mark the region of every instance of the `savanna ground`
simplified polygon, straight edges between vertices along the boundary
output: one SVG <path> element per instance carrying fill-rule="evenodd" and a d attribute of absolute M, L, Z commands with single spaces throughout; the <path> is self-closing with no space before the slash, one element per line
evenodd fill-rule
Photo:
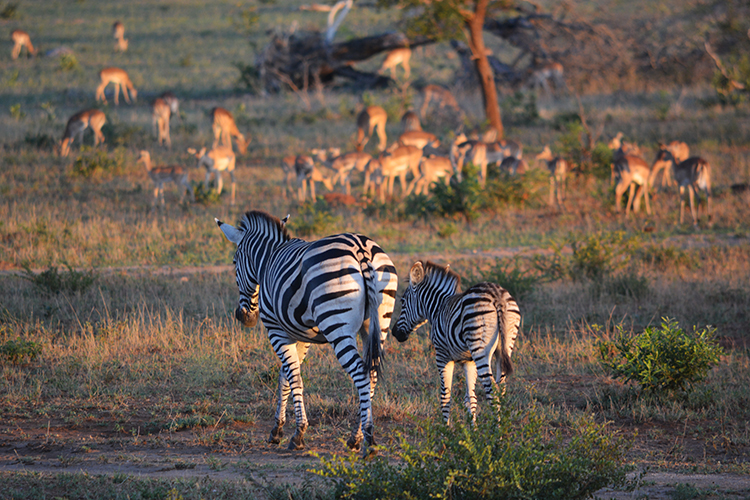
<path fill-rule="evenodd" d="M 5 31 L 24 27 L 42 53 L 65 45 L 75 57 L 10 60 L 10 43 L 0 59 L 0 126 L 3 150 L 0 174 L 0 267 L 0 341 L 4 345 L 1 382 L 0 463 L 3 498 L 126 498 L 288 496 L 275 486 L 288 482 L 294 495 L 309 495 L 311 456 L 268 445 L 279 365 L 261 328 L 241 329 L 232 317 L 237 295 L 231 264 L 233 248 L 216 228 L 213 216 L 232 223 L 247 209 L 262 209 L 279 216 L 291 213 L 291 233 L 308 239 L 345 230 L 371 235 L 392 257 L 402 277 L 417 257 L 448 263 L 469 282 L 487 278 L 514 289 L 524 316 L 506 403 L 520 407 L 536 404 L 551 428 L 564 430 L 587 413 L 633 443 L 626 459 L 647 475 L 636 493 L 602 492 L 602 496 L 697 498 L 747 498 L 750 494 L 750 383 L 748 333 L 750 297 L 750 193 L 733 194 L 730 185 L 750 182 L 750 122 L 747 109 L 711 105 L 713 90 L 707 85 L 592 92 L 581 96 L 590 118 L 604 125 L 603 140 L 620 131 L 640 143 L 649 162 L 659 140 L 681 139 L 713 165 L 714 224 L 701 220 L 700 229 L 678 224 L 675 191 L 655 192 L 651 217 L 642 213 L 628 219 L 615 212 L 608 176 L 574 175 L 569 178 L 565 211 L 546 206 L 547 174 L 537 167 L 513 185 L 522 196 L 495 197 L 470 224 L 464 217 L 415 216 L 409 210 L 426 204 L 300 205 L 284 198 L 279 158 L 323 145 L 351 149 L 358 102 L 382 104 L 389 112 L 388 137 L 397 135 L 400 112 L 420 100 L 413 89 L 360 92 L 345 85 L 311 100 L 310 110 L 292 93 L 261 97 L 239 86 L 236 63 L 247 64 L 265 40 L 264 30 L 298 20 L 303 27 L 322 27 L 325 15 L 299 12 L 289 3 L 240 4 L 231 2 L 47 2 L 27 0 L 2 25 Z M 611 339 L 618 326 L 637 333 L 664 317 L 675 318 L 685 330 L 712 324 L 725 351 L 720 364 L 692 392 L 667 398 L 643 395 L 635 386 L 611 378 L 600 363 L 597 342 Z M 208 109 L 218 104 L 232 111 L 240 129 L 253 137 L 248 155 L 238 157 L 237 207 L 229 207 L 228 194 L 182 206 L 170 185 L 165 210 L 151 210 L 151 183 L 136 159 L 138 150 L 149 149 L 157 162 L 194 165 L 184 149 L 211 143 Z M 386 371 L 375 398 L 376 436 L 381 444 L 390 444 L 399 432 L 416 441 L 420 424 L 437 418 L 438 377 L 425 329 L 403 346 L 388 338 Z M 303 367 L 309 418 L 308 450 L 322 454 L 346 453 L 343 441 L 357 415 L 356 393 L 328 346 L 315 347 Z M 52 151 L 70 114 L 93 105 L 98 69 L 112 65 L 126 68 L 140 94 L 136 105 L 105 106 L 107 147 L 77 149 L 65 160 Z M 506 94 L 503 108 L 508 137 L 521 140 L 529 160 L 548 143 L 561 152 L 569 151 L 571 116 L 579 111 L 575 99 L 564 93 L 538 98 L 538 116 Z M 415 50 L 413 73 L 421 82 L 450 84 L 459 63 L 445 44 Z M 181 97 L 181 118 L 172 122 L 172 150 L 159 149 L 151 136 L 150 99 L 167 89 Z M 338 37 L 367 35 L 392 29 L 396 14 L 366 6 L 352 11 Z M 479 94 L 456 91 L 472 126 L 482 123 Z M 112 52 L 111 23 L 123 20 L 131 46 L 125 54 Z M 449 142 L 456 124 L 438 115 L 423 126 Z M 13 358 L 9 344 L 20 339 L 33 351 Z M 454 412 L 460 412 L 461 382 L 454 384 Z M 571 249 L 597 249 L 586 258 Z M 191 178 L 197 185 L 204 173 L 192 169 Z M 500 191 L 505 178 L 490 185 Z M 379 59 L 362 66 L 376 69 Z"/>

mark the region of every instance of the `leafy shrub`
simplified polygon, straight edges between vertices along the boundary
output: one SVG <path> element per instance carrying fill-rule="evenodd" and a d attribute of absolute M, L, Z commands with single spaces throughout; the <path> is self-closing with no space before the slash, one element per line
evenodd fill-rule
<path fill-rule="evenodd" d="M 291 218 L 288 226 L 295 235 L 303 236 L 310 236 L 314 235 L 323 236 L 335 232 L 336 228 L 340 226 L 341 222 L 341 218 L 331 214 L 325 201 L 321 199 L 314 202 L 304 204 L 297 215 Z"/>
<path fill-rule="evenodd" d="M 611 165 L 613 162 L 613 158 L 614 152 L 610 149 L 606 143 L 601 142 L 597 142 L 591 153 L 591 161 L 592 165 L 591 170 L 591 174 L 595 177 L 601 180 L 607 180 L 611 178 Z"/>
<path fill-rule="evenodd" d="M 516 124 L 522 124 L 527 126 L 539 119 L 539 114 L 537 104 L 537 97 L 535 92 L 527 92 L 517 91 L 511 96 L 505 98 L 501 104 L 503 114 L 503 118 L 507 123 Z"/>
<path fill-rule="evenodd" d="M 394 453 L 401 460 L 393 462 L 384 457 L 376 457 L 370 461 L 362 462 L 353 457 L 321 458 L 321 469 L 314 472 L 334 481 L 334 497 L 346 499 L 404 499 L 427 498 L 476 499 L 570 499 L 587 498 L 603 486 L 624 484 L 627 467 L 622 464 L 627 446 L 624 439 L 614 437 L 589 417 L 582 418 L 575 424 L 571 437 L 564 439 L 559 431 L 550 428 L 535 407 L 517 411 L 504 404 L 497 408 L 497 419 L 493 411 L 480 414 L 477 425 L 459 422 L 449 427 L 442 424 L 428 424 L 420 435 L 424 436 L 417 445 L 410 445 L 403 437 Z"/>
<path fill-rule="evenodd" d="M 61 292 L 69 292 L 71 293 L 84 292 L 96 281 L 97 277 L 93 271 L 89 272 L 81 272 L 72 269 L 69 265 L 65 264 L 68 270 L 60 272 L 56 266 L 51 266 L 46 270 L 38 274 L 33 272 L 28 265 L 23 265 L 24 271 L 23 278 L 29 281 L 37 287 L 41 291 L 48 294 L 57 294 Z"/>
<path fill-rule="evenodd" d="M 72 54 L 63 54 L 60 59 L 59 70 L 64 71 L 81 71 L 81 67 L 76 57 Z"/>
<path fill-rule="evenodd" d="M 572 279 L 579 281 L 584 278 L 594 281 L 600 281 L 606 276 L 610 275 L 614 270 L 621 269 L 629 263 L 632 255 L 638 247 L 638 241 L 634 238 L 627 239 L 624 232 L 606 233 L 592 234 L 582 241 L 571 241 L 572 251 L 572 261 L 569 272 Z"/>
<path fill-rule="evenodd" d="M 17 121 L 19 121 L 26 117 L 26 113 L 22 111 L 20 102 L 16 104 L 10 106 L 9 111 L 11 116 Z"/>
<path fill-rule="evenodd" d="M 79 155 L 74 161 L 71 170 L 73 175 L 86 178 L 93 178 L 98 177 L 104 174 L 117 175 L 123 172 L 125 163 L 122 151 L 117 151 L 111 157 L 105 150 L 93 150 L 91 147 L 83 146 Z"/>
<path fill-rule="evenodd" d="M 404 215 L 405 215 L 411 218 L 427 219 L 432 214 L 436 213 L 438 209 L 438 205 L 434 197 L 422 194 L 411 194 L 405 199 L 404 206 Z"/>
<path fill-rule="evenodd" d="M 206 206 L 210 206 L 219 204 L 221 200 L 221 194 L 218 194 L 214 186 L 215 181 L 212 180 L 209 184 L 208 188 L 206 188 L 204 182 L 198 182 L 192 181 L 191 184 L 195 198 L 195 202 Z"/>
<path fill-rule="evenodd" d="M 20 339 L 10 340 L 0 345 L 0 354 L 11 363 L 15 365 L 20 365 L 28 363 L 36 359 L 41 354 L 42 348 L 42 344 L 32 341 Z"/>
<path fill-rule="evenodd" d="M 644 332 L 635 336 L 625 334 L 622 328 L 618 326 L 618 335 L 614 341 L 600 341 L 599 352 L 603 365 L 609 369 L 614 377 L 636 382 L 647 392 L 675 391 L 692 388 L 693 384 L 702 380 L 707 376 L 709 370 L 718 363 L 723 350 L 714 339 L 715 328 L 707 327 L 700 331 L 694 326 L 692 332 L 684 332 L 675 321 L 664 317 L 661 328 L 652 327 L 646 328 Z"/>
<path fill-rule="evenodd" d="M 544 277 L 540 275 L 532 269 L 524 269 L 516 259 L 501 259 L 497 258 L 495 262 L 494 266 L 488 271 L 478 276 L 471 274 L 467 275 L 466 285 L 467 287 L 482 281 L 486 281 L 496 283 L 503 287 L 516 299 L 530 294 L 541 283 L 545 281 Z"/>
<path fill-rule="evenodd" d="M 441 182 L 433 184 L 431 191 L 435 200 L 435 211 L 438 215 L 445 216 L 453 216 L 457 214 L 463 215 L 468 222 L 475 220 L 479 215 L 479 209 L 481 202 L 481 197 L 482 193 L 478 178 L 478 167 L 471 164 L 465 164 L 462 170 L 463 178 L 460 182 L 453 178 L 448 186 Z"/>

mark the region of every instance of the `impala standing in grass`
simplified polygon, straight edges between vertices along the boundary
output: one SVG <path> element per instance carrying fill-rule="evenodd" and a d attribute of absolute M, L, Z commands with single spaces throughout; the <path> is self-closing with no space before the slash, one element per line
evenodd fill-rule
<path fill-rule="evenodd" d="M 402 116 L 401 123 L 404 132 L 418 131 L 422 131 L 422 127 L 420 121 L 419 115 L 413 111 L 409 110 Z"/>
<path fill-rule="evenodd" d="M 459 134 L 453 142 L 450 151 L 450 157 L 454 167 L 458 180 L 462 180 L 463 165 L 467 162 L 479 167 L 479 174 L 480 184 L 484 185 L 486 181 L 488 161 L 487 160 L 487 144 L 481 141 L 475 140 L 467 140 L 464 134 Z"/>
<path fill-rule="evenodd" d="M 220 145 L 232 148 L 232 137 L 236 137 L 239 154 L 245 154 L 250 141 L 237 128 L 233 115 L 226 109 L 220 107 L 216 107 L 211 110 L 212 127 L 214 135 L 214 140 L 213 147 L 215 148 Z"/>
<path fill-rule="evenodd" d="M 36 55 L 37 52 L 33 46 L 29 34 L 22 30 L 18 29 L 11 32 L 11 39 L 14 43 L 11 55 L 14 60 L 19 57 L 22 49 L 24 46 L 26 48 L 28 57 L 32 57 Z"/>
<path fill-rule="evenodd" d="M 194 193 L 188 179 L 188 172 L 184 167 L 176 165 L 166 166 L 152 166 L 150 153 L 144 150 L 140 152 L 140 156 L 137 162 L 143 163 L 150 178 L 154 185 L 154 193 L 153 206 L 160 198 L 161 206 L 165 205 L 163 190 L 166 183 L 172 182 L 180 188 L 180 201 L 182 202 L 184 198 L 184 194 L 187 190 L 191 201 L 195 201 Z"/>
<path fill-rule="evenodd" d="M 334 185 L 338 182 L 343 186 L 346 194 L 351 196 L 351 186 L 350 177 L 353 170 L 360 172 L 364 172 L 366 166 L 372 158 L 370 154 L 358 151 L 347 153 L 343 155 L 337 154 L 331 156 L 330 147 L 326 158 L 326 150 L 318 149 L 312 150 L 313 157 L 333 172 L 332 182 Z"/>
<path fill-rule="evenodd" d="M 115 51 L 119 51 L 123 52 L 127 51 L 129 43 L 127 39 L 124 38 L 125 30 L 124 25 L 121 21 L 116 21 L 113 25 L 113 37 L 116 41 L 114 48 Z"/>
<path fill-rule="evenodd" d="M 315 186 L 316 182 L 322 182 L 329 191 L 333 191 L 333 185 L 332 174 L 325 174 L 315 166 L 313 158 L 307 155 L 299 155 L 295 157 L 294 166 L 298 188 L 298 199 L 301 203 L 306 201 L 308 185 L 312 201 L 316 201 L 316 191 Z"/>
<path fill-rule="evenodd" d="M 433 182 L 437 182 L 442 180 L 447 186 L 453 173 L 453 166 L 450 158 L 433 155 L 422 157 L 419 167 L 419 175 L 408 188 L 406 194 L 408 195 L 412 192 L 425 195 L 429 195 L 429 189 Z"/>
<path fill-rule="evenodd" d="M 550 174 L 550 185 L 549 206 L 553 205 L 556 197 L 558 207 L 563 208 L 564 187 L 565 181 L 569 168 L 568 162 L 564 159 L 558 156 L 553 156 L 549 146 L 545 146 L 544 150 L 536 156 L 536 159 L 545 161 Z"/>
<path fill-rule="evenodd" d="M 365 146 L 376 129 L 379 140 L 378 150 L 382 152 L 386 149 L 387 141 L 386 131 L 387 113 L 381 106 L 369 106 L 360 113 L 357 117 L 357 151 L 363 151 Z"/>
<path fill-rule="evenodd" d="M 419 166 L 422 156 L 422 150 L 414 146 L 401 146 L 391 151 L 387 151 L 383 153 L 369 162 L 365 172 L 364 193 L 368 193 L 371 174 L 378 168 L 387 184 L 387 192 L 389 197 L 393 197 L 393 190 L 396 176 L 401 182 L 402 195 L 406 194 L 408 189 L 406 178 L 408 172 L 412 172 L 415 179 L 419 177 Z"/>
<path fill-rule="evenodd" d="M 651 214 L 649 199 L 649 189 L 651 174 L 651 169 L 645 161 L 638 156 L 628 155 L 618 155 L 615 160 L 614 166 L 614 170 L 616 176 L 615 197 L 615 202 L 616 212 L 620 211 L 622 195 L 629 189 L 629 196 L 626 208 L 626 217 L 632 208 L 637 213 L 640 209 L 640 200 L 645 197 L 647 214 Z"/>
<path fill-rule="evenodd" d="M 222 172 L 226 171 L 229 172 L 231 179 L 231 205 L 235 204 L 236 185 L 235 174 L 234 174 L 236 158 L 234 153 L 230 147 L 217 147 L 208 152 L 204 146 L 199 152 L 192 148 L 188 148 L 187 152 L 195 156 L 198 160 L 198 169 L 202 166 L 206 169 L 206 175 L 204 185 L 207 192 L 212 173 L 217 183 L 217 194 L 221 194 L 223 187 L 223 181 Z"/>
<path fill-rule="evenodd" d="M 105 138 L 101 130 L 106 121 L 105 115 L 102 111 L 95 109 L 89 109 L 77 113 L 70 118 L 67 123 L 60 147 L 60 156 L 65 157 L 69 155 L 71 145 L 77 137 L 82 144 L 84 131 L 88 126 L 93 131 L 95 139 L 95 146 L 105 142 Z"/>
<path fill-rule="evenodd" d="M 129 92 L 134 102 L 137 97 L 137 91 L 134 87 L 126 71 L 116 67 L 109 67 L 101 70 L 99 74 L 101 82 L 96 91 L 96 97 L 97 103 L 100 99 L 105 105 L 107 102 L 105 95 L 105 88 L 109 83 L 113 83 L 115 88 L 114 97 L 115 105 L 119 105 L 119 95 L 121 86 L 123 95 L 127 103 L 131 103 Z"/>
<path fill-rule="evenodd" d="M 689 147 L 686 143 L 678 141 L 673 141 L 665 145 L 666 144 L 661 143 L 658 144 L 660 150 L 667 150 L 674 158 L 675 163 L 678 164 L 689 158 Z M 664 173 L 662 177 L 661 184 L 662 188 L 666 185 L 670 186 L 674 186 L 675 182 L 670 162 L 662 162 L 656 161 L 651 176 L 654 181 L 659 171 L 663 169 Z"/>
<path fill-rule="evenodd" d="M 476 416 L 477 401 L 475 388 L 478 376 L 483 385 L 487 400 L 493 400 L 493 388 L 498 387 L 502 393 L 505 389 L 505 379 L 513 370 L 511 359 L 521 319 L 520 309 L 510 293 L 497 284 L 484 282 L 473 286 L 460 294 L 460 277 L 448 268 L 429 262 L 417 261 L 410 269 L 408 286 L 401 299 L 401 311 L 393 331 L 394 337 L 400 342 L 406 341 L 411 333 L 427 321 L 431 324 L 430 339 L 435 349 L 436 360 L 441 379 L 440 404 L 444 421 L 450 422 L 451 389 L 455 362 L 464 365 L 466 384 L 465 404 L 472 418 Z M 493 355 L 495 359 L 494 378 L 492 365 Z"/>
<path fill-rule="evenodd" d="M 678 164 L 673 155 L 668 151 L 663 149 L 658 152 L 652 171 L 657 171 L 663 168 L 671 168 L 675 181 L 679 187 L 680 207 L 679 223 L 683 224 L 685 203 L 684 194 L 687 189 L 690 203 L 690 208 L 694 226 L 698 227 L 698 215 L 694 198 L 699 191 L 705 192 L 707 199 L 707 214 L 710 226 L 712 221 L 711 202 L 711 167 L 707 161 L 699 157 L 691 157 Z"/>
<path fill-rule="evenodd" d="M 167 147 L 171 148 L 170 128 L 171 109 L 168 103 L 163 98 L 156 98 L 152 104 L 152 120 L 155 134 L 156 134 L 158 144 L 167 144 Z"/>
<path fill-rule="evenodd" d="M 396 67 L 401 64 L 405 72 L 405 78 L 407 81 L 410 77 L 410 60 L 412 53 L 411 49 L 407 47 L 392 50 L 388 53 L 379 70 L 378 73 L 381 74 L 388 70 L 390 71 L 391 79 L 396 80 Z"/>
<path fill-rule="evenodd" d="M 308 424 L 303 396 L 303 381 L 301 367 L 311 344 L 330 344 L 340 364 L 353 380 L 359 397 L 360 420 L 347 444 L 354 450 L 362 446 L 365 456 L 373 443 L 374 420 L 371 404 L 382 361 L 382 345 L 387 335 L 393 311 L 398 281 L 395 267 L 389 257 L 374 241 L 363 235 L 347 233 L 327 237 L 311 242 L 291 238 L 282 221 L 263 212 L 254 211 L 245 213 L 237 227 L 215 220 L 227 239 L 237 245 L 234 262 L 240 298 L 235 316 L 244 326 L 253 327 L 260 317 L 268 334 L 270 342 L 282 365 L 278 381 L 276 423 L 270 434 L 269 443 L 280 443 L 286 418 L 287 400 L 291 392 L 293 399 L 296 430 L 289 443 L 289 449 L 296 450 L 305 448 L 304 437 Z M 363 336 L 363 356 L 359 354 L 357 347 L 358 332 Z"/>

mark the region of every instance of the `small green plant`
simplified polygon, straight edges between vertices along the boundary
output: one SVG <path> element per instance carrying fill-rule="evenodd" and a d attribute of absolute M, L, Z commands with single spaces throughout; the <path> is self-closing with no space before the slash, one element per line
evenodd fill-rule
<path fill-rule="evenodd" d="M 210 183 L 207 189 L 204 182 L 191 182 L 196 203 L 208 206 L 220 204 L 221 200 L 221 195 L 213 186 L 213 182 Z"/>
<path fill-rule="evenodd" d="M 33 361 L 42 353 L 42 345 L 36 342 L 19 338 L 14 340 L 10 340 L 0 345 L 0 355 L 13 365 L 22 365 Z"/>
<path fill-rule="evenodd" d="M 560 432 L 549 426 L 536 407 L 515 410 L 503 403 L 495 407 L 496 411 L 480 414 L 477 424 L 458 422 L 449 427 L 443 424 L 427 423 L 422 431 L 423 438 L 414 446 L 402 438 L 394 452 L 401 460 L 396 464 L 379 455 L 366 463 L 351 457 L 321 458 L 321 469 L 312 471 L 333 481 L 335 498 L 364 500 L 379 499 L 449 498 L 454 499 L 572 499 L 587 498 L 604 486 L 624 484 L 628 468 L 622 463 L 627 447 L 625 440 L 612 435 L 589 417 L 580 418 L 573 426 L 572 435 L 564 439 Z"/>
<path fill-rule="evenodd" d="M 55 107 L 50 101 L 43 103 L 40 106 L 46 114 L 45 116 L 46 120 L 52 122 L 56 120 Z"/>
<path fill-rule="evenodd" d="M 83 146 L 79 155 L 74 161 L 71 172 L 75 176 L 87 178 L 92 178 L 100 176 L 105 173 L 112 175 L 116 175 L 122 173 L 124 166 L 124 159 L 121 151 L 117 152 L 111 156 L 105 150 L 93 150 L 91 147 Z"/>
<path fill-rule="evenodd" d="M 341 218 L 333 215 L 329 212 L 329 208 L 324 200 L 320 199 L 313 202 L 307 203 L 301 206 L 299 214 L 292 218 L 288 225 L 291 231 L 296 235 L 305 237 L 314 235 L 321 236 L 334 232 L 336 227 L 340 226 Z"/>
<path fill-rule="evenodd" d="M 41 291 L 48 294 L 57 294 L 63 292 L 76 293 L 85 291 L 96 281 L 97 277 L 93 271 L 89 272 L 82 272 L 72 269 L 69 265 L 65 264 L 67 271 L 60 272 L 56 266 L 51 266 L 46 270 L 39 273 L 34 273 L 27 264 L 23 266 L 24 270 L 23 278 L 31 282 Z"/>
<path fill-rule="evenodd" d="M 709 327 L 699 330 L 694 326 L 692 332 L 684 332 L 675 321 L 664 317 L 661 328 L 647 327 L 643 333 L 634 336 L 626 334 L 619 325 L 615 341 L 600 341 L 599 352 L 602 362 L 610 371 L 614 377 L 637 382 L 645 392 L 671 392 L 690 389 L 707 376 L 709 370 L 718 363 L 723 350 L 715 340 L 715 328 Z"/>
<path fill-rule="evenodd" d="M 445 216 L 453 216 L 457 214 L 463 215 L 467 222 L 475 220 L 479 215 L 479 210 L 481 202 L 481 188 L 478 178 L 478 167 L 471 164 L 467 164 L 463 166 L 462 181 L 451 180 L 448 186 L 441 182 L 432 184 L 431 191 L 435 200 L 435 210 L 438 215 Z"/>
<path fill-rule="evenodd" d="M 18 4 L 9 2 L 0 10 L 0 19 L 6 20 L 10 20 L 18 17 Z"/>
<path fill-rule="evenodd" d="M 22 111 L 20 102 L 18 103 L 13 105 L 9 108 L 10 114 L 16 121 L 20 121 L 22 119 L 26 116 L 26 113 Z"/>
<path fill-rule="evenodd" d="M 191 67 L 195 65 L 195 63 L 191 54 L 189 54 L 184 57 L 180 59 L 179 63 L 180 67 L 187 68 L 187 67 Z"/>
<path fill-rule="evenodd" d="M 613 271 L 624 268 L 630 261 L 632 255 L 638 247 L 638 241 L 634 238 L 627 238 L 624 232 L 592 234 L 582 241 L 574 240 L 570 242 L 573 251 L 571 264 L 569 272 L 572 279 L 577 280 L 587 279 L 593 281 L 600 281 L 606 276 L 610 275 Z"/>
<path fill-rule="evenodd" d="M 445 239 L 450 237 L 459 232 L 459 230 L 455 223 L 451 221 L 446 222 L 441 224 L 437 232 L 438 236 Z"/>
<path fill-rule="evenodd" d="M 501 259 L 497 258 L 493 267 L 489 271 L 482 273 L 478 276 L 470 274 L 467 278 L 466 286 L 470 286 L 479 282 L 484 281 L 496 283 L 503 287 L 516 299 L 526 296 L 533 292 L 536 287 L 545 280 L 543 276 L 529 268 L 523 268 L 517 259 Z"/>
<path fill-rule="evenodd" d="M 71 54 L 64 54 L 60 57 L 59 70 L 68 72 L 71 71 L 80 71 L 81 67 L 75 55 Z"/>

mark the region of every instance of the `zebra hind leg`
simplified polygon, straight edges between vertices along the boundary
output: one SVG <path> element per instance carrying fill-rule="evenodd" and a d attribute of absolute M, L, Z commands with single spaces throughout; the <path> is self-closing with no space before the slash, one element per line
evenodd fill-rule
<path fill-rule="evenodd" d="M 286 408 L 289 394 L 290 394 L 290 386 L 282 370 L 279 375 L 278 389 L 277 398 L 278 398 L 276 416 L 276 422 L 275 426 L 271 431 L 268 442 L 272 444 L 280 444 L 284 434 L 283 432 L 283 428 L 285 421 Z"/>

